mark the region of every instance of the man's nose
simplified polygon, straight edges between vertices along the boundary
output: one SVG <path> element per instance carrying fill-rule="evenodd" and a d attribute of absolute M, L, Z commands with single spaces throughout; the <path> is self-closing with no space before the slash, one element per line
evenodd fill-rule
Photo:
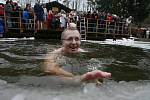
<path fill-rule="evenodd" d="M 76 40 L 74 39 L 72 39 L 72 43 L 76 43 Z"/>

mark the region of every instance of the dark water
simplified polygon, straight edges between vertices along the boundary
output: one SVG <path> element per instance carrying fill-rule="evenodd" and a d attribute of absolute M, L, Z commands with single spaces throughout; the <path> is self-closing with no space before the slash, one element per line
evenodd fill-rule
<path fill-rule="evenodd" d="M 150 91 L 150 49 L 146 48 L 143 48 L 127 46 L 102 44 L 86 42 L 83 42 L 81 47 L 89 51 L 88 53 L 81 54 L 74 57 L 77 60 L 70 63 L 80 66 L 88 66 L 89 69 L 98 69 L 110 72 L 112 73 L 112 77 L 104 80 L 104 84 L 100 87 L 96 87 L 95 84 L 88 84 L 83 87 L 83 85 L 78 85 L 71 82 L 68 83 L 63 81 L 60 82 L 58 77 L 47 76 L 42 72 L 41 68 L 46 54 L 51 51 L 60 47 L 61 45 L 60 41 L 52 40 L 19 40 L 1 40 L 0 43 L 0 100 L 60 100 L 77 100 L 75 99 L 83 100 L 87 99 L 88 100 L 97 100 L 97 98 L 101 98 L 104 100 L 131 100 L 135 99 L 140 100 L 148 100 L 150 97 L 149 95 Z M 67 83 L 69 85 L 64 85 Z"/>

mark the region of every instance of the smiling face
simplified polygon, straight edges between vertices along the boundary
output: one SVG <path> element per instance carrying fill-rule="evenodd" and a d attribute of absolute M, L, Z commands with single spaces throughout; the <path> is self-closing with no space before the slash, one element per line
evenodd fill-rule
<path fill-rule="evenodd" d="M 63 51 L 65 53 L 76 53 L 80 50 L 79 49 L 81 43 L 80 39 L 81 37 L 79 32 L 77 31 L 79 30 L 66 30 L 63 36 L 62 37 Z"/>

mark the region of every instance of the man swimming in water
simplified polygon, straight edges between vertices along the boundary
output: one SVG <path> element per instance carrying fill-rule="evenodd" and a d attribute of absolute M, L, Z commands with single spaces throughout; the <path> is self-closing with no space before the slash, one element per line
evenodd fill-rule
<path fill-rule="evenodd" d="M 68 27 L 63 31 L 61 37 L 62 43 L 62 47 L 48 54 L 47 54 L 44 64 L 44 72 L 50 74 L 59 76 L 63 78 L 74 80 L 76 80 L 76 79 L 81 82 L 86 82 L 94 80 L 101 78 L 111 77 L 111 73 L 100 71 L 102 70 L 96 70 L 84 73 L 85 74 L 79 75 L 74 75 L 73 73 L 66 70 L 62 68 L 61 67 L 57 62 L 56 60 L 57 56 L 64 55 L 62 56 L 66 56 L 70 54 L 79 54 L 81 52 L 86 52 L 86 51 L 80 48 L 81 40 L 81 36 L 79 32 L 76 27 L 76 24 L 72 23 L 70 23 Z"/>

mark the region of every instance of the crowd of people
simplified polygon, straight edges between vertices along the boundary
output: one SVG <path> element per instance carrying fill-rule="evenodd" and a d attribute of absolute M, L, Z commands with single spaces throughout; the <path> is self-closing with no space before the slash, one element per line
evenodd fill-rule
<path fill-rule="evenodd" d="M 21 8 L 17 3 L 12 1 L 13 0 L 7 0 L 6 3 L 7 4 L 0 4 L 0 16 L 3 20 L 4 18 L 4 14 L 7 18 L 7 27 L 10 28 L 17 28 L 19 27 L 19 23 L 20 19 L 19 20 L 20 16 L 22 21 L 24 24 L 23 26 L 28 29 L 29 28 L 33 28 L 33 24 L 32 25 L 30 24 L 35 22 L 34 21 L 35 19 L 36 25 L 37 30 L 44 29 L 54 28 L 52 29 L 61 28 L 65 28 L 68 21 L 67 17 L 67 13 L 63 10 L 62 10 L 59 12 L 55 12 L 50 9 L 50 10 L 47 9 L 45 4 L 35 3 L 34 7 L 31 7 L 31 4 L 26 4 L 26 6 L 25 8 Z M 72 10 L 69 16 L 70 17 L 72 17 L 73 11 Z M 21 16 L 19 14 L 21 13 Z"/>
<path fill-rule="evenodd" d="M 7 18 L 7 27 L 10 28 L 19 28 L 21 27 L 25 29 L 43 30 L 56 29 L 62 29 L 66 28 L 69 23 L 74 22 L 79 26 L 80 20 L 80 19 L 84 17 L 86 18 L 86 22 L 88 22 L 88 26 L 87 31 L 93 32 L 114 33 L 121 34 L 125 34 L 127 33 L 126 30 L 129 31 L 128 28 L 129 26 L 130 28 L 133 21 L 133 17 L 131 16 L 127 16 L 125 17 L 114 14 L 103 12 L 99 12 L 95 11 L 91 12 L 92 11 L 84 12 L 78 12 L 74 10 L 73 9 L 70 13 L 66 12 L 62 9 L 59 11 L 53 11 L 52 9 L 48 9 L 45 4 L 35 3 L 34 7 L 31 6 L 31 4 L 26 4 L 25 8 L 21 8 L 17 3 L 12 1 L 13 0 L 7 0 L 5 5 L 0 5 L 0 17 L 1 17 L 0 21 L 1 33 L 4 32 L 4 22 L 3 17 L 4 19 L 4 12 Z M 20 16 L 22 25 L 20 27 Z M 125 31 L 122 31 L 122 26 L 123 26 Z"/>

